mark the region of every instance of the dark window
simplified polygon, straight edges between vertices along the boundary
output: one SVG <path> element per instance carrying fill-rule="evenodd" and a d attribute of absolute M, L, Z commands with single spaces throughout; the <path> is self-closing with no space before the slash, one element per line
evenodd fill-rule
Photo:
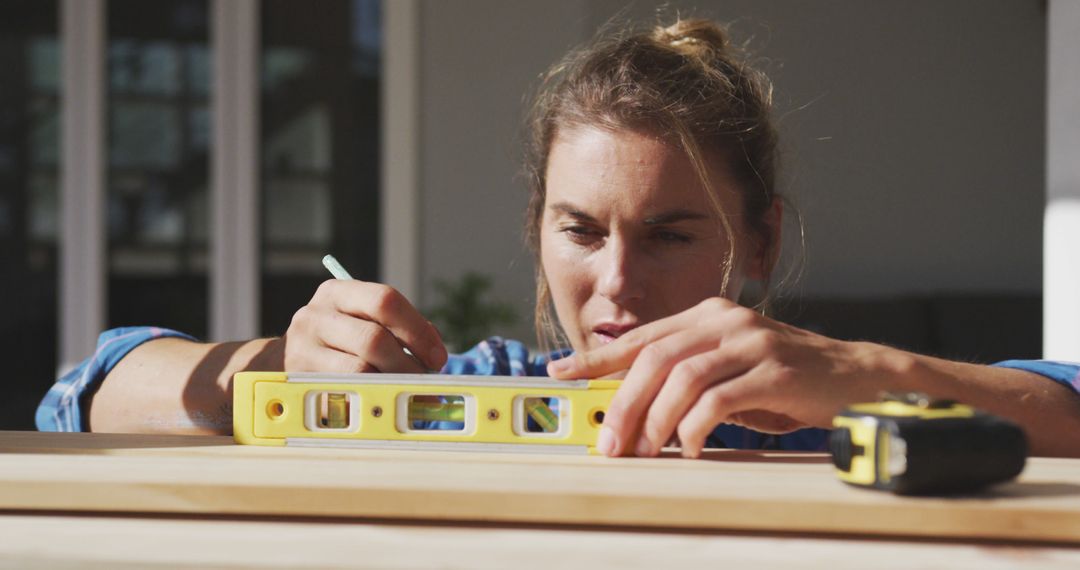
<path fill-rule="evenodd" d="M 39 401 L 54 379 L 57 362 L 57 266 L 58 204 L 60 48 L 57 39 L 58 16 L 56 0 L 17 0 L 0 3 L 0 69 L 4 70 L 0 86 L 0 360 L 4 367 L 6 393 L 0 401 L 0 429 L 33 429 L 33 414 Z"/>
<path fill-rule="evenodd" d="M 208 179 L 210 55 L 208 44 L 208 0 L 109 0 L 107 61 L 108 159 L 107 185 L 109 326 L 154 325 L 173 328 L 204 338 L 208 328 Z"/>
<path fill-rule="evenodd" d="M 378 0 L 323 0 L 316 2 L 269 0 L 261 4 L 261 257 L 261 330 L 266 335 L 282 335 L 295 311 L 309 300 L 319 283 L 330 276 L 319 262 L 326 253 L 334 254 L 356 279 L 377 280 L 379 221 L 379 91 L 380 17 Z"/>

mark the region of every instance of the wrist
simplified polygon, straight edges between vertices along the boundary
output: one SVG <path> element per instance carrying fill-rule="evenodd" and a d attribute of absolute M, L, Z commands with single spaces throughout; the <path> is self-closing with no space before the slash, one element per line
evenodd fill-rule
<path fill-rule="evenodd" d="M 248 371 L 284 371 L 285 337 L 275 337 L 274 338 L 264 339 L 253 341 L 256 351 L 244 369 Z"/>
<path fill-rule="evenodd" d="M 865 387 L 858 395 L 861 401 L 870 402 L 878 400 L 883 393 L 902 393 L 916 391 L 926 391 L 925 373 L 927 367 L 919 355 L 882 345 L 868 342 L 856 342 L 859 351 L 862 370 L 869 372 L 867 381 L 859 383 Z"/>
<path fill-rule="evenodd" d="M 231 354 L 228 358 L 229 362 L 224 366 L 217 379 L 218 386 L 227 394 L 231 394 L 232 377 L 236 372 L 249 371 L 284 371 L 284 338 L 270 338 L 268 339 L 260 339 L 244 342 L 231 351 L 227 347 L 230 343 L 225 343 L 219 346 L 224 354 Z"/>

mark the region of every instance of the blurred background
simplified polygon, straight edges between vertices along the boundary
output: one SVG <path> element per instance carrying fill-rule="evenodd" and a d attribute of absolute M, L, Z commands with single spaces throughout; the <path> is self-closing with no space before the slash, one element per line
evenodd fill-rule
<path fill-rule="evenodd" d="M 499 334 L 532 343 L 533 268 L 521 238 L 526 192 L 518 174 L 523 102 L 544 69 L 611 19 L 654 21 L 659 2 L 612 0 L 510 1 L 504 0 L 5 0 L 0 7 L 0 354 L 10 389 L 0 403 L 0 429 L 32 429 L 33 409 L 58 374 L 92 353 L 96 332 L 118 326 L 157 324 L 213 341 L 284 333 L 292 314 L 327 276 L 318 260 L 331 252 L 358 278 L 391 283 L 446 328 Z M 665 18 L 677 13 L 724 20 L 773 79 L 784 150 L 783 189 L 803 215 L 805 248 L 793 223 L 787 229 L 786 264 L 798 269 L 777 312 L 782 319 L 842 338 L 875 340 L 928 353 L 974 361 L 1040 357 L 1043 350 L 1043 219 L 1048 201 L 1048 126 L 1048 3 L 1043 0 L 922 0 L 906 2 L 731 0 L 665 3 Z M 241 128 L 214 128 L 240 118 Z"/>

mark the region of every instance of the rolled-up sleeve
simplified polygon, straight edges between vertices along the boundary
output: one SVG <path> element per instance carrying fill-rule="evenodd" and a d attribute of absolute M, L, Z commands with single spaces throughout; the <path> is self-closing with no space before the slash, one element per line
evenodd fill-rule
<path fill-rule="evenodd" d="M 108 330 L 100 334 L 94 354 L 65 374 L 50 388 L 39 405 L 35 415 L 36 428 L 40 431 L 69 432 L 85 431 L 87 419 L 84 407 L 113 367 L 130 352 L 140 345 L 151 340 L 170 337 L 194 340 L 191 336 L 172 330 L 156 327 L 125 327 Z"/>
<path fill-rule="evenodd" d="M 994 364 L 995 366 L 1022 370 L 1040 375 L 1064 385 L 1080 395 L 1080 363 L 1044 360 L 1008 360 Z"/>

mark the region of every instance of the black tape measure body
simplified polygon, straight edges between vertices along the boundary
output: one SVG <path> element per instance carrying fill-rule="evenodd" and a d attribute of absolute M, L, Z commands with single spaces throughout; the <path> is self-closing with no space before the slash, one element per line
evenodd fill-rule
<path fill-rule="evenodd" d="M 834 419 L 834 429 L 830 437 L 830 449 L 840 478 L 849 484 L 886 490 L 901 494 L 934 494 L 974 491 L 991 484 L 1012 479 L 1023 470 L 1028 452 L 1025 434 L 1018 426 L 1004 419 L 947 401 L 932 401 L 921 395 L 913 394 L 889 398 L 882 402 L 850 406 Z"/>

